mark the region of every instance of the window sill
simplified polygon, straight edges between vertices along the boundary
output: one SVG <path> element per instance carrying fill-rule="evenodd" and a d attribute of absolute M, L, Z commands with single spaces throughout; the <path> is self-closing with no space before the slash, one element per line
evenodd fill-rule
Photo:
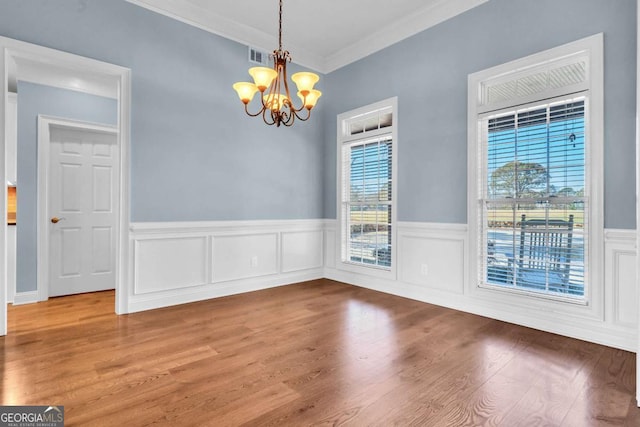
<path fill-rule="evenodd" d="M 575 297 L 531 291 L 521 288 L 503 286 L 486 283 L 478 283 L 478 288 L 502 293 L 502 294 L 518 296 L 518 297 L 533 298 L 540 300 L 552 301 L 580 306 L 589 306 L 589 301 L 584 297 L 575 296 Z"/>
<path fill-rule="evenodd" d="M 369 266 L 346 261 L 340 261 L 337 265 L 337 269 L 342 271 L 346 271 L 352 273 L 366 275 L 389 280 L 396 280 L 396 275 L 395 269 L 393 266 L 389 267 L 384 267 L 372 265 Z"/>

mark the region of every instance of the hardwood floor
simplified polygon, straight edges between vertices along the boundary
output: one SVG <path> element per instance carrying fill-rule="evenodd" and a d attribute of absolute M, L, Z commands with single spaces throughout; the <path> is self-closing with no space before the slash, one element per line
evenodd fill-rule
<path fill-rule="evenodd" d="M 317 281 L 124 316 L 113 315 L 114 293 L 107 292 L 52 299 L 44 303 L 9 308 L 9 335 L 0 339 L 3 405 L 65 405 L 66 425 L 159 425 L 228 426 L 239 425 L 468 426 L 487 425 L 518 426 L 540 425 L 565 426 L 617 425 L 640 426 L 640 411 L 635 404 L 635 354 L 325 280 Z"/>

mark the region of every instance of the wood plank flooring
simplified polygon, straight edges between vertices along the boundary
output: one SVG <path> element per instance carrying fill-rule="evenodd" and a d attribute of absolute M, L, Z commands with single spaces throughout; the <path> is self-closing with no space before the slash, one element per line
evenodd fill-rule
<path fill-rule="evenodd" d="M 107 425 L 231 426 L 242 425 L 277 426 L 327 425 L 376 426 L 580 426 L 617 425 L 640 426 L 640 411 L 635 404 L 635 354 L 330 281 L 318 280 L 279 288 L 123 316 L 115 316 L 113 291 L 52 299 L 45 303 L 9 307 L 9 335 L 0 339 L 1 400 L 2 405 L 65 405 L 66 426 Z"/>

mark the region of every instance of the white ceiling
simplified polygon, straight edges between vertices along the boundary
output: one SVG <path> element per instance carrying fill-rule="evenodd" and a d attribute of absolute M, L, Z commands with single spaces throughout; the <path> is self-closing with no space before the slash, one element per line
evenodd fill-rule
<path fill-rule="evenodd" d="M 386 47 L 487 1 L 482 0 L 283 0 L 283 48 L 290 51 L 294 62 L 324 73 L 332 71 Z M 227 1 L 195 0 L 126 0 L 132 3 L 171 17 L 244 44 L 269 52 L 278 47 L 278 0 L 243 0 Z"/>

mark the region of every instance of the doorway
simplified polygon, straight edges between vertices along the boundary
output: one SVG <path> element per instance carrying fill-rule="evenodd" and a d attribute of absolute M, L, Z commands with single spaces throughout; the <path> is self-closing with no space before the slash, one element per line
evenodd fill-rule
<path fill-rule="evenodd" d="M 7 131 L 7 104 L 11 87 L 22 78 L 34 83 L 91 93 L 89 88 L 98 86 L 114 91 L 118 107 L 116 133 L 118 181 L 113 191 L 118 202 L 113 231 L 114 239 L 114 253 L 113 272 L 116 294 L 115 311 L 118 315 L 128 312 L 128 278 L 129 178 L 128 162 L 130 126 L 130 70 L 122 67 L 67 53 L 7 38 L 0 36 L 0 72 L 2 76 L 3 88 L 0 103 L 0 175 L 3 179 L 3 183 L 0 187 L 0 213 L 7 214 L 7 194 L 5 161 L 5 151 Z M 0 277 L 0 335 L 7 335 L 7 276 L 3 273 Z M 5 220 L 0 227 L 0 271 L 7 272 L 7 224 Z M 38 299 L 46 299 L 41 284 L 41 279 L 47 276 L 38 268 Z"/>

